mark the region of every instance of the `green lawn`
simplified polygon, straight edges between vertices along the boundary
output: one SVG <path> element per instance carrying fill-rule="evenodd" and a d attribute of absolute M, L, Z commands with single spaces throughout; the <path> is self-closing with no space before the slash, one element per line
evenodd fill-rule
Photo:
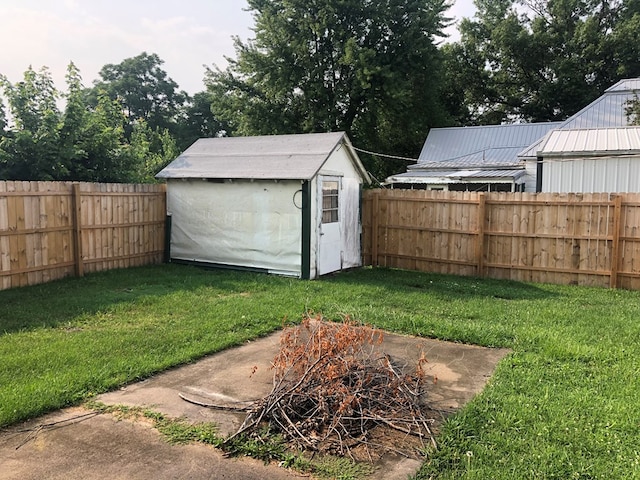
<path fill-rule="evenodd" d="M 184 266 L 170 265 L 114 271 L 32 287 L 0 292 L 0 427 L 67 405 L 78 403 L 90 396 L 278 329 L 284 318 L 298 320 L 308 309 L 336 319 L 344 314 L 385 329 L 479 345 L 509 347 L 514 352 L 502 362 L 486 390 L 445 424 L 438 439 L 439 451 L 430 454 L 417 478 L 524 479 L 640 479 L 640 292 L 504 282 L 380 269 L 356 270 L 313 282 L 248 273 L 203 270 Z"/>

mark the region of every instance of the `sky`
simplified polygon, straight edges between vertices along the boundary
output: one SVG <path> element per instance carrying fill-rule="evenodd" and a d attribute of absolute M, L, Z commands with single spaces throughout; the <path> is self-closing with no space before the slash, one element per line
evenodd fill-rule
<path fill-rule="evenodd" d="M 68 64 L 72 61 L 79 69 L 85 86 L 91 86 L 105 64 L 117 64 L 126 58 L 134 57 L 144 52 L 157 54 L 165 62 L 162 67 L 181 89 L 192 95 L 203 90 L 204 65 L 226 68 L 225 56 L 234 58 L 233 37 L 237 36 L 244 40 L 252 37 L 253 16 L 246 10 L 246 0 L 0 0 L 0 73 L 8 78 L 11 83 L 19 82 L 30 65 L 37 71 L 44 66 L 48 67 L 58 90 L 66 91 L 65 75 Z M 472 0 L 456 0 L 447 15 L 454 18 L 471 17 L 475 10 Z M 456 31 L 453 27 L 448 32 L 454 40 Z"/>

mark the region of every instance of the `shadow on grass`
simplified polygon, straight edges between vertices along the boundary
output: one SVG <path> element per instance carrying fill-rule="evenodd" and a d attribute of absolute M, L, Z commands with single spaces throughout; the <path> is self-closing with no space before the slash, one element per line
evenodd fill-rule
<path fill-rule="evenodd" d="M 262 274 L 179 265 L 158 265 L 91 274 L 81 278 L 71 278 L 35 286 L 0 291 L 0 334 L 44 328 L 53 328 L 67 325 L 71 328 L 84 315 L 88 316 L 107 311 L 117 304 L 137 302 L 147 298 L 171 294 L 182 291 L 189 292 L 204 288 L 211 289 L 211 295 L 223 295 L 247 292 L 264 292 L 270 289 L 283 289 L 296 280 Z M 319 281 L 312 281 L 313 288 L 323 290 L 323 284 L 342 284 L 363 287 L 373 287 L 372 292 L 381 289 L 396 293 L 411 295 L 421 292 L 447 300 L 481 298 L 494 298 L 503 300 L 542 299 L 559 295 L 534 285 L 517 282 L 463 277 L 381 268 L 362 268 L 325 277 Z"/>
<path fill-rule="evenodd" d="M 53 328 L 71 324 L 79 318 L 107 311 L 115 305 L 123 303 L 131 303 L 150 297 L 170 294 L 182 291 L 193 291 L 203 288 L 213 288 L 222 294 L 240 292 L 248 283 L 248 276 L 239 272 L 206 270 L 190 266 L 164 265 L 115 270 L 92 274 L 79 278 L 69 278 L 39 285 L 0 291 L 0 334 L 44 328 Z"/>
<path fill-rule="evenodd" d="M 445 299 L 493 298 L 503 300 L 537 300 L 557 297 L 559 293 L 546 290 L 534 284 L 505 280 L 498 280 L 474 277 L 464 277 L 441 274 L 392 269 L 380 267 L 374 268 L 367 267 L 340 273 L 325 278 L 333 283 L 352 283 L 356 282 L 363 285 L 369 285 L 395 292 L 404 292 L 411 294 L 421 291 Z"/>

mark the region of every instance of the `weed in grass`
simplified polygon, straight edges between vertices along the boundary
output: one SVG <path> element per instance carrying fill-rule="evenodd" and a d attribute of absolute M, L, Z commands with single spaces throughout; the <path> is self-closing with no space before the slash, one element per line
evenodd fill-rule
<path fill-rule="evenodd" d="M 270 431 L 269 427 L 265 427 L 253 433 L 240 435 L 224 443 L 224 450 L 229 454 L 234 456 L 243 455 L 262 460 L 266 463 L 273 461 L 284 461 L 289 462 L 292 460 L 287 456 L 288 450 L 287 445 L 283 437 Z"/>
<path fill-rule="evenodd" d="M 101 402 L 91 401 L 85 402 L 85 407 L 99 413 L 110 414 L 119 419 L 127 419 L 138 420 L 143 418 L 151 421 L 153 425 L 166 439 L 169 443 L 177 445 L 183 445 L 194 442 L 198 442 L 212 445 L 217 447 L 221 444 L 223 439 L 217 433 L 217 429 L 215 425 L 211 423 L 201 423 L 193 424 L 182 419 L 172 419 L 159 412 L 142 407 L 122 405 L 107 405 Z"/>
<path fill-rule="evenodd" d="M 329 456 L 323 458 L 314 464 L 312 472 L 318 477 L 324 479 L 347 480 L 356 480 L 370 475 L 375 472 L 375 467 L 367 463 L 357 463 L 347 458 Z"/>
<path fill-rule="evenodd" d="M 217 433 L 217 429 L 214 424 L 208 423 L 191 424 L 185 421 L 165 418 L 167 417 L 154 416 L 154 424 L 158 431 L 163 434 L 170 443 L 182 445 L 194 442 L 204 443 L 218 447 L 222 441 L 221 437 Z"/>

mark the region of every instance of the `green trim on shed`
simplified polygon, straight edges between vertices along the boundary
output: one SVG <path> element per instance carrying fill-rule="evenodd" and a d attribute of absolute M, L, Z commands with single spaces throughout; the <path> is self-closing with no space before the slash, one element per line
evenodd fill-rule
<path fill-rule="evenodd" d="M 307 280 L 311 279 L 311 234 L 312 230 L 311 226 L 312 220 L 311 203 L 311 182 L 307 180 L 302 183 L 302 240 L 301 251 L 302 255 L 301 274 L 301 278 Z"/>

